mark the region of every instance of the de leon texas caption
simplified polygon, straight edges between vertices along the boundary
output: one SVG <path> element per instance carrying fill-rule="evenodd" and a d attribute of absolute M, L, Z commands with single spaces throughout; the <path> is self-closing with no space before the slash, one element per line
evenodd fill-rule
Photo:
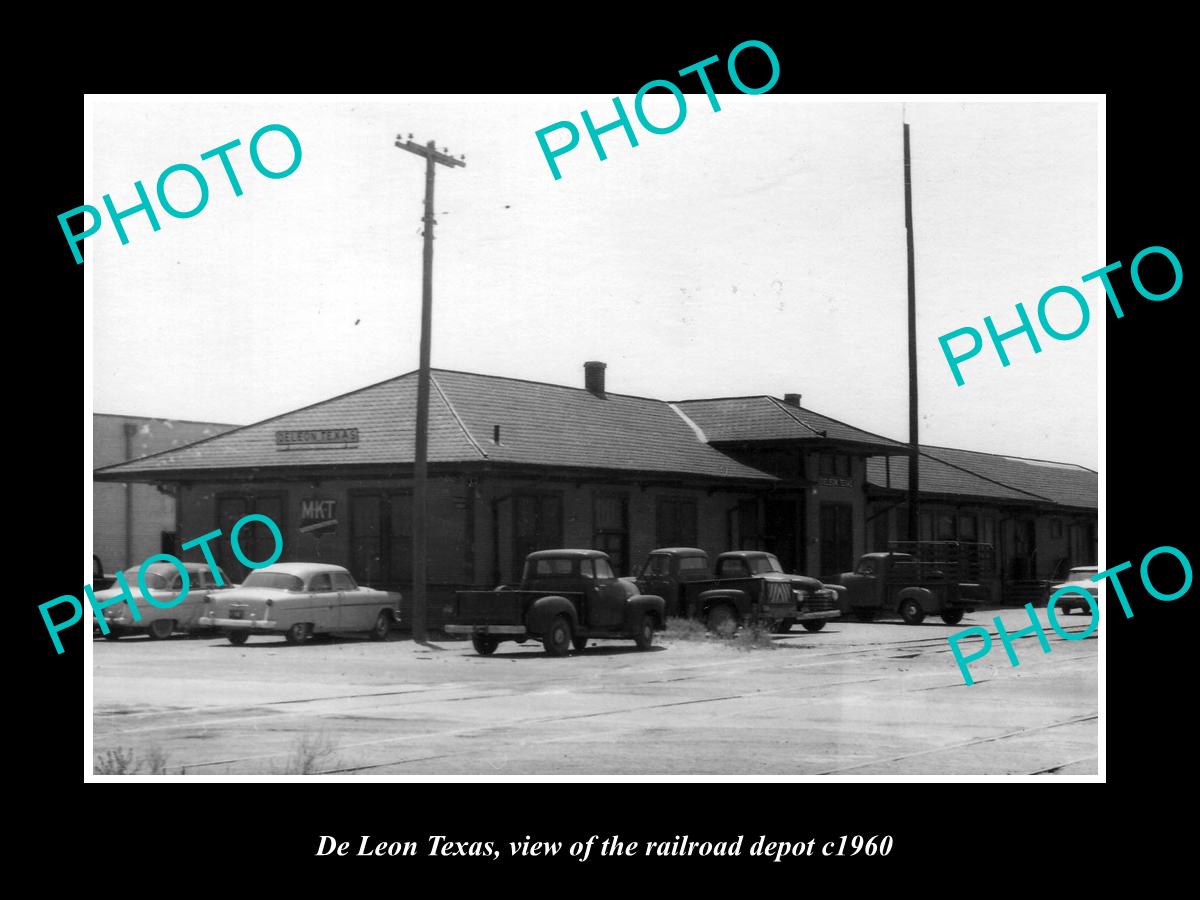
<path fill-rule="evenodd" d="M 459 856 L 484 857 L 499 859 L 500 855 L 491 841 L 482 842 L 478 841 L 464 842 L 452 841 L 442 835 L 432 835 L 427 838 L 429 845 L 428 856 Z M 361 835 L 355 856 L 420 856 L 418 843 L 414 841 L 377 841 L 369 835 Z M 347 841 L 340 842 L 333 836 L 321 835 L 314 856 L 350 856 L 351 843 Z"/>

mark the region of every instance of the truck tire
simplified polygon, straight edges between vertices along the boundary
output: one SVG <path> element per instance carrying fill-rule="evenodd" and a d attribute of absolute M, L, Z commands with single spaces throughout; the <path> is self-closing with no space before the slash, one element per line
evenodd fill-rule
<path fill-rule="evenodd" d="M 643 615 L 638 631 L 635 637 L 635 643 L 638 649 L 644 651 L 651 649 L 653 642 L 655 623 L 653 616 L 647 613 Z"/>
<path fill-rule="evenodd" d="M 942 621 L 949 625 L 956 625 L 960 623 L 964 615 L 963 609 L 944 609 L 941 614 Z"/>
<path fill-rule="evenodd" d="M 804 629 L 810 632 L 819 632 L 825 627 L 827 620 L 821 619 L 819 620 L 815 620 L 805 621 L 801 623 Z"/>
<path fill-rule="evenodd" d="M 706 625 L 709 631 L 721 637 L 730 637 L 738 630 L 739 624 L 736 612 L 732 607 L 725 603 L 721 603 L 711 608 L 706 617 Z"/>
<path fill-rule="evenodd" d="M 905 623 L 911 625 L 920 625 L 925 616 L 924 611 L 919 602 L 910 597 L 905 599 L 900 606 L 899 612 Z"/>
<path fill-rule="evenodd" d="M 557 615 L 542 638 L 544 650 L 549 656 L 563 656 L 567 654 L 572 640 L 572 631 L 567 617 L 563 615 Z"/>
<path fill-rule="evenodd" d="M 795 623 L 793 619 L 783 619 L 777 623 L 774 629 L 774 633 L 781 634 L 786 634 L 790 632 Z"/>
<path fill-rule="evenodd" d="M 488 635 L 472 635 L 472 643 L 475 650 L 480 656 L 487 656 L 493 654 L 499 645 L 499 640 L 492 636 Z"/>
<path fill-rule="evenodd" d="M 585 649 L 588 643 L 588 637 L 577 634 L 572 636 L 572 645 L 577 652 Z"/>
<path fill-rule="evenodd" d="M 230 644 L 237 646 L 245 644 L 247 641 L 249 636 L 249 632 L 241 630 L 232 630 L 228 632 L 226 636 Z"/>

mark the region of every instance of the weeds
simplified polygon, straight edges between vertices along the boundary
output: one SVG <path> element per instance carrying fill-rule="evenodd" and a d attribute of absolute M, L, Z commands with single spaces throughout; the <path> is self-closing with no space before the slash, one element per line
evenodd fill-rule
<path fill-rule="evenodd" d="M 318 774 L 324 769 L 337 765 L 337 742 L 325 732 L 303 734 L 297 740 L 291 752 L 286 759 L 282 769 L 272 768 L 273 774 L 294 774 L 305 775 Z"/>
<path fill-rule="evenodd" d="M 146 750 L 143 758 L 139 761 L 133 748 L 118 747 L 97 757 L 93 774 L 102 775 L 137 775 L 145 765 L 147 775 L 165 775 L 168 752 L 157 745 L 153 745 Z"/>
<path fill-rule="evenodd" d="M 706 641 L 708 637 L 706 626 L 699 620 L 690 618 L 668 617 L 666 621 L 666 629 L 661 635 L 665 638 L 684 641 Z"/>
<path fill-rule="evenodd" d="M 741 627 L 732 636 L 725 638 L 709 632 L 704 622 L 696 619 L 671 617 L 666 620 L 666 628 L 662 635 L 664 639 L 691 642 L 714 642 L 744 651 L 757 650 L 774 650 L 777 646 L 772 636 L 771 622 L 755 621 Z"/>
<path fill-rule="evenodd" d="M 778 648 L 773 636 L 772 623 L 755 621 L 741 628 L 733 637 L 731 642 L 734 647 L 741 651 L 764 650 L 774 650 Z"/>

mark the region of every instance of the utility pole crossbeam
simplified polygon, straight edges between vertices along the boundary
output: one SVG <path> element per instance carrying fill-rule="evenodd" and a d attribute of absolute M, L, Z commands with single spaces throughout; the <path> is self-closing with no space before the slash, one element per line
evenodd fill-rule
<path fill-rule="evenodd" d="M 909 437 L 908 494 L 908 538 L 913 541 L 920 540 L 918 507 L 919 489 L 919 437 L 916 318 L 914 237 L 913 230 L 910 144 L 908 122 L 903 122 L 904 185 L 905 197 L 905 220 L 907 239 L 908 342 L 909 386 Z"/>
<path fill-rule="evenodd" d="M 424 146 L 414 142 L 410 133 L 407 140 L 398 134 L 394 146 L 426 159 L 426 189 L 424 203 L 424 229 L 422 309 L 415 446 L 414 459 L 412 556 L 412 631 L 414 641 L 425 643 L 427 618 L 427 466 L 430 378 L 433 238 L 434 226 L 434 184 L 436 163 L 452 168 L 465 166 L 465 157 L 453 158 L 444 147 L 440 153 L 432 140 Z"/>

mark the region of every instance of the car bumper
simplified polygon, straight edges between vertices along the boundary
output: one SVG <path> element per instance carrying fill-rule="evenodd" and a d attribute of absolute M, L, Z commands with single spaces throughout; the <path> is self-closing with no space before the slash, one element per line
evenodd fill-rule
<path fill-rule="evenodd" d="M 198 619 L 198 624 L 203 627 L 225 628 L 232 630 L 263 631 L 279 630 L 279 625 L 276 621 L 264 620 L 252 620 L 221 618 L 209 616 L 205 616 Z"/>
<path fill-rule="evenodd" d="M 828 610 L 804 611 L 797 613 L 794 617 L 796 621 L 806 621 L 811 620 L 836 618 L 841 616 L 841 612 L 836 609 L 830 609 Z"/>
<path fill-rule="evenodd" d="M 442 628 L 447 634 L 484 635 L 491 634 L 526 635 L 527 629 L 522 625 L 470 625 L 448 624 Z"/>

